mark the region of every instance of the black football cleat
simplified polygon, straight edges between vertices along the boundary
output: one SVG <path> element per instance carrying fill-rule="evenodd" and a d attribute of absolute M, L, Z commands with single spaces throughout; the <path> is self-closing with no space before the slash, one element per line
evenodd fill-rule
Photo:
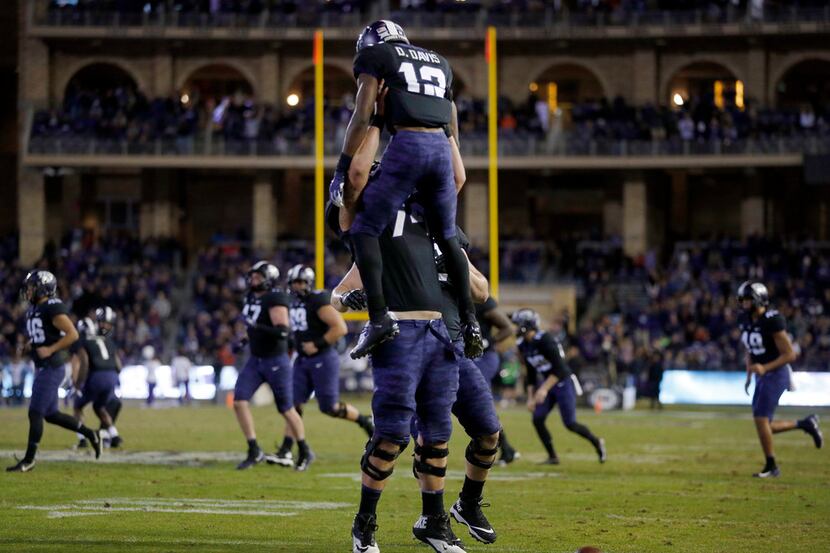
<path fill-rule="evenodd" d="M 5 472 L 28 472 L 32 470 L 36 464 L 34 459 L 30 460 L 23 459 L 18 461 L 15 465 L 7 467 Z"/>
<path fill-rule="evenodd" d="M 560 463 L 560 459 L 556 456 L 552 456 L 554 457 L 549 457 L 540 463 L 540 464 L 545 465 L 559 465 Z"/>
<path fill-rule="evenodd" d="M 299 452 L 295 468 L 296 471 L 303 472 L 307 470 L 312 462 L 316 459 L 316 455 L 310 449 L 306 449 Z"/>
<path fill-rule="evenodd" d="M 253 452 L 249 452 L 247 458 L 237 465 L 237 470 L 244 470 L 248 469 L 261 462 L 265 459 L 265 455 L 261 449 L 257 449 L 257 450 Z"/>
<path fill-rule="evenodd" d="M 466 526 L 471 536 L 478 541 L 487 544 L 491 544 L 495 542 L 497 538 L 497 534 L 480 508 L 490 506 L 480 500 L 473 502 L 465 501 L 460 498 L 453 505 L 450 510 L 450 514 L 457 522 Z"/>
<path fill-rule="evenodd" d="M 278 465 L 284 467 L 294 467 L 294 460 L 292 452 L 289 450 L 284 450 L 282 448 L 272 455 L 266 455 L 265 459 L 268 464 L 274 465 Z"/>
<path fill-rule="evenodd" d="M 474 359 L 482 356 L 484 351 L 484 341 L 480 327 L 480 325 L 474 321 L 463 325 L 462 329 L 464 342 L 464 353 L 466 358 Z"/>
<path fill-rule="evenodd" d="M 452 530 L 449 517 L 445 512 L 437 516 L 422 516 L 418 519 L 413 527 L 413 534 L 415 538 L 431 547 L 438 553 L 466 553 L 464 549 L 461 540 L 456 537 Z"/>
<path fill-rule="evenodd" d="M 359 426 L 365 431 L 370 439 L 374 436 L 375 426 L 372 417 L 367 416 L 362 420 L 358 421 Z"/>
<path fill-rule="evenodd" d="M 817 415 L 811 413 L 805 420 L 806 426 L 804 431 L 812 437 L 816 448 L 821 449 L 823 445 L 823 435 L 819 425 L 819 419 Z"/>
<path fill-rule="evenodd" d="M 123 443 L 123 439 L 119 436 L 115 436 L 117 437 L 111 438 L 110 445 L 111 448 L 116 449 L 121 447 Z"/>
<path fill-rule="evenodd" d="M 498 461 L 498 466 L 506 466 L 511 463 L 520 458 L 521 458 L 521 453 L 512 448 L 506 448 L 502 445 L 501 455 Z"/>
<path fill-rule="evenodd" d="M 357 514 L 354 520 L 352 532 L 353 544 L 353 553 L 381 553 L 375 540 L 375 533 L 378 528 L 375 515 L 361 514 Z"/>
<path fill-rule="evenodd" d="M 777 467 L 770 469 L 765 469 L 758 473 L 753 474 L 753 477 L 758 478 L 776 478 L 780 476 L 780 469 Z"/>
<path fill-rule="evenodd" d="M 596 450 L 599 460 L 601 464 L 607 462 L 607 452 L 605 444 L 605 440 L 603 438 L 599 438 L 598 443 Z"/>
<path fill-rule="evenodd" d="M 95 455 L 95 459 L 100 459 L 103 449 L 103 442 L 100 431 L 93 431 L 91 438 L 89 437 L 90 444 L 92 447 Z"/>
<path fill-rule="evenodd" d="M 83 450 L 88 448 L 89 447 L 89 443 L 87 439 L 85 438 L 81 438 L 75 446 L 76 451 L 77 450 Z"/>
<path fill-rule="evenodd" d="M 356 346 L 351 351 L 349 356 L 353 359 L 358 359 L 364 357 L 369 354 L 379 345 L 387 341 L 395 338 L 400 332 L 399 326 L 395 317 L 390 313 L 386 313 L 381 321 L 377 323 L 370 322 L 365 328 L 364 332 L 361 333 Z"/>

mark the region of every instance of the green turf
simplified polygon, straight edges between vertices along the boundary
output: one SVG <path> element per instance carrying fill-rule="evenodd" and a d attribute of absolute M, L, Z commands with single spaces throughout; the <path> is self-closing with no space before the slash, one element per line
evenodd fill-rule
<path fill-rule="evenodd" d="M 600 467 L 589 444 L 564 430 L 557 417 L 549 420 L 562 464 L 557 467 L 538 466 L 543 456 L 526 411 L 518 408 L 502 412 L 503 425 L 524 457 L 509 468 L 498 468 L 484 492 L 491 507 L 486 512 L 500 534 L 496 546 L 477 545 L 458 525 L 456 529 L 471 551 L 570 553 L 589 543 L 608 553 L 707 552 L 777 553 L 830 551 L 830 466 L 827 449 L 817 450 L 800 430 L 776 436 L 777 456 L 784 475 L 776 481 L 760 481 L 749 477 L 763 462 L 747 409 L 670 409 L 655 415 L 647 411 L 595 413 L 580 410 L 579 418 L 607 440 L 610 462 Z M 230 461 L 208 463 L 203 466 L 165 466 L 41 461 L 31 474 L 0 474 L 0 551 L 161 552 L 195 551 L 342 552 L 350 550 L 350 527 L 360 488 L 347 474 L 358 475 L 358 461 L 365 437 L 356 425 L 327 419 L 311 408 L 306 418 L 310 442 L 320 458 L 306 474 L 264 465 L 239 473 Z M 126 440 L 127 452 L 164 450 L 244 453 L 244 444 L 231 411 L 221 406 L 150 410 L 127 405 L 118 426 Z M 383 552 L 429 550 L 413 541 L 410 530 L 419 513 L 419 495 L 405 454 L 380 503 L 378 540 Z M 350 506 L 324 510 L 299 510 L 295 516 L 279 516 L 141 511 L 143 505 L 168 498 L 192 500 L 169 508 L 194 511 L 214 501 L 243 501 L 234 507 L 252 511 L 275 500 L 346 503 Z M 0 450 L 23 449 L 28 421 L 25 409 L 0 409 Z M 49 510 L 19 509 L 23 506 L 71 505 L 83 501 L 97 509 L 133 505 L 136 511 L 113 511 L 93 516 L 50 518 Z M 466 440 L 458 430 L 452 444 L 447 504 L 459 492 Z M 272 446 L 282 428 L 272 408 L 257 408 L 254 413 L 263 445 Z M 41 449 L 53 451 L 71 447 L 75 436 L 48 424 Z M 781 410 L 780 417 L 804 415 L 804 410 Z"/>

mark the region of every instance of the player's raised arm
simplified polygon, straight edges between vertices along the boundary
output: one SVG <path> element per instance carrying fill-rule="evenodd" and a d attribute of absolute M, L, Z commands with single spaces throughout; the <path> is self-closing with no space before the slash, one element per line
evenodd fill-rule
<path fill-rule="evenodd" d="M 489 284 L 486 278 L 470 261 L 465 250 L 464 254 L 467 259 L 469 268 L 471 289 L 472 297 L 475 303 L 484 303 L 489 296 Z"/>
<path fill-rule="evenodd" d="M 63 335 L 58 341 L 51 345 L 38 347 L 36 352 L 44 359 L 49 357 L 56 352 L 67 349 L 78 340 L 79 335 L 71 320 L 67 315 L 62 313 L 55 316 L 52 320 L 54 327 L 61 331 Z"/>
<path fill-rule="evenodd" d="M 340 282 L 332 291 L 331 303 L 334 308 L 341 313 L 346 313 L 349 309 L 358 310 L 365 309 L 365 293 L 363 290 L 363 285 L 357 265 L 352 263 L 352 266 Z"/>

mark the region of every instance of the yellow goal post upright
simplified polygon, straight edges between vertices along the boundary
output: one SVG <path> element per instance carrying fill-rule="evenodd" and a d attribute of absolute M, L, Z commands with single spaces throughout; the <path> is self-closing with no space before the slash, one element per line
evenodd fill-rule
<path fill-rule="evenodd" d="M 499 296 L 499 242 L 498 219 L 499 210 L 498 201 L 498 143 L 497 66 L 497 38 L 495 26 L 490 26 L 487 30 L 485 49 L 485 57 L 488 67 L 488 213 L 489 273 L 490 293 L 492 297 L 498 300 Z"/>

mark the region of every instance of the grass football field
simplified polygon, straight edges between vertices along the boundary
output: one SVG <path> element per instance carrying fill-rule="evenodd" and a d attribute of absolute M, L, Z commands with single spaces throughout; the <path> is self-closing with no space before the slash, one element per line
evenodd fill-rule
<path fill-rule="evenodd" d="M 673 408 L 655 414 L 645 409 L 598 414 L 580 409 L 579 419 L 608 441 L 609 462 L 600 466 L 589 443 L 566 431 L 555 415 L 549 421 L 562 465 L 550 467 L 537 464 L 545 457 L 524 409 L 501 411 L 503 426 L 523 457 L 509 467 L 495 469 L 485 490 L 486 513 L 500 535 L 494 546 L 477 545 L 461 526 L 454 527 L 471 552 L 571 553 L 585 544 L 600 547 L 605 553 L 808 552 L 830 551 L 830 460 L 828 448 L 816 450 L 806 434 L 796 431 L 776 436 L 777 456 L 783 475 L 777 481 L 752 479 L 763 461 L 747 408 Z M 71 451 L 75 435 L 47 424 L 38 465 L 31 473 L 0 473 L 0 552 L 42 551 L 109 552 L 249 551 L 333 553 L 351 551 L 350 527 L 359 497 L 358 461 L 366 437 L 356 425 L 328 419 L 312 407 L 306 413 L 307 434 L 318 459 L 306 474 L 263 464 L 241 473 L 233 468 L 244 455 L 245 444 L 231 410 L 221 406 L 145 409 L 127 404 L 117 425 L 126 441 L 124 451 L 106 453 L 101 463 Z M 378 542 L 383 553 L 430 551 L 411 537 L 411 526 L 420 513 L 420 497 L 411 472 L 411 447 L 403 457 L 380 502 Z M 0 409 L 0 451 L 4 464 L 13 464 L 12 451 L 22 454 L 27 432 L 26 409 Z M 458 427 L 452 441 L 446 507 L 456 498 L 463 479 L 463 453 L 467 440 Z M 254 409 L 260 443 L 270 449 L 281 434 L 282 424 L 271 406 Z M 806 415 L 805 409 L 780 409 L 779 418 Z M 365 411 L 366 399 L 356 401 Z M 829 421 L 830 411 L 819 411 Z"/>

